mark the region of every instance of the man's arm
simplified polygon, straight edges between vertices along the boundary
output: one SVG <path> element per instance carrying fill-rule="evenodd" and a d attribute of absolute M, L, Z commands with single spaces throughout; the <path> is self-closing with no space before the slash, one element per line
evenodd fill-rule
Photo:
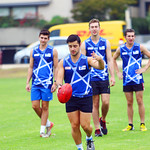
<path fill-rule="evenodd" d="M 54 92 L 56 90 L 57 86 L 56 82 L 57 78 L 58 66 L 58 54 L 56 49 L 53 49 L 53 58 L 54 70 L 54 74 L 53 79 L 54 77 L 54 82 L 51 89 L 51 92 Z"/>
<path fill-rule="evenodd" d="M 107 59 L 108 67 L 110 74 L 111 78 L 110 79 L 110 86 L 114 86 L 115 85 L 115 81 L 114 70 L 113 60 L 111 50 L 110 42 L 107 40 L 107 44 L 106 55 Z"/>
<path fill-rule="evenodd" d="M 63 84 L 64 74 L 65 71 L 63 65 L 63 58 L 58 64 L 58 68 L 57 79 L 57 83 L 56 81 L 58 88 Z"/>
<path fill-rule="evenodd" d="M 81 53 L 84 55 L 86 55 L 85 43 L 84 41 L 81 45 Z"/>
<path fill-rule="evenodd" d="M 142 53 L 148 57 L 149 59 L 148 63 L 142 68 L 136 70 L 136 73 L 139 74 L 140 74 L 146 71 L 150 66 L 150 52 L 146 49 L 148 48 L 146 48 L 142 45 L 140 45 L 140 47 L 141 53 Z"/>
<path fill-rule="evenodd" d="M 119 68 L 116 61 L 117 59 L 120 55 L 120 48 L 119 46 L 113 56 L 113 59 L 114 67 L 116 71 L 117 75 L 120 80 L 123 78 L 122 74 L 119 70 Z"/>
<path fill-rule="evenodd" d="M 91 53 L 92 57 L 88 57 L 88 64 L 93 67 L 97 69 L 102 70 L 104 69 L 104 62 L 102 58 L 95 53 L 93 53 L 95 52 Z"/>
<path fill-rule="evenodd" d="M 34 60 L 32 55 L 33 51 L 34 50 L 31 50 L 30 57 L 30 62 L 28 70 L 27 78 L 26 85 L 26 89 L 29 93 L 31 89 L 30 86 L 30 81 L 32 76 L 33 70 L 33 62 Z"/>

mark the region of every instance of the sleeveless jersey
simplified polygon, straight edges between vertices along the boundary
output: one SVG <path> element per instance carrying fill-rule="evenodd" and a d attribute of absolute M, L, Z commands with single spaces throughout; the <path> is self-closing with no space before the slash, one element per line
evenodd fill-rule
<path fill-rule="evenodd" d="M 90 82 L 90 70 L 88 66 L 88 62 L 87 57 L 82 54 L 81 55 L 77 62 L 75 63 L 73 63 L 71 59 L 71 55 L 68 56 L 64 58 L 63 64 L 64 70 L 65 68 L 64 79 L 65 83 L 68 83 L 72 85 L 73 93 L 72 91 L 72 96 L 75 97 L 81 97 L 79 98 L 85 97 L 92 96 L 92 88 Z"/>
<path fill-rule="evenodd" d="M 120 47 L 120 55 L 122 59 L 123 63 L 123 84 L 124 86 L 128 85 L 132 85 L 139 84 L 144 82 L 142 74 L 136 74 L 135 71 L 136 70 L 140 68 L 141 68 L 142 56 L 140 49 L 140 44 L 136 43 L 134 43 L 133 47 L 130 49 L 129 50 L 126 46 L 126 43 Z"/>
<path fill-rule="evenodd" d="M 106 55 L 106 47 L 107 49 L 106 39 L 105 39 L 101 37 L 99 39 L 98 43 L 96 44 L 95 45 L 91 39 L 91 37 L 90 37 L 86 40 L 85 41 L 85 46 L 86 52 L 86 56 L 91 56 L 91 53 L 94 51 L 97 55 L 101 56 L 104 62 L 104 70 L 102 70 L 96 69 L 92 67 L 91 70 L 91 81 L 104 81 L 109 79 L 108 70 L 107 60 Z"/>
<path fill-rule="evenodd" d="M 37 47 L 33 49 L 33 56 L 32 54 L 34 61 L 33 69 L 32 80 L 32 87 L 38 87 L 48 89 L 50 89 L 53 83 L 53 47 L 49 45 L 47 47 L 44 51 L 41 51 L 39 48 L 39 44 Z"/>

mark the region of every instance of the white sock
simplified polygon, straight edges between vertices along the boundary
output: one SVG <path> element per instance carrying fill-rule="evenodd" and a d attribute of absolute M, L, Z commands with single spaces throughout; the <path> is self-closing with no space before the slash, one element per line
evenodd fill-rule
<path fill-rule="evenodd" d="M 46 127 L 50 127 L 51 122 L 47 119 L 46 126 Z"/>
<path fill-rule="evenodd" d="M 43 133 L 45 133 L 45 130 L 46 126 L 42 125 L 41 124 L 40 134 Z"/>
<path fill-rule="evenodd" d="M 83 150 L 83 148 L 82 143 L 78 145 L 76 145 L 78 149 L 79 148 Z"/>
<path fill-rule="evenodd" d="M 92 134 L 90 137 L 86 136 L 86 140 L 92 140 L 93 139 Z"/>

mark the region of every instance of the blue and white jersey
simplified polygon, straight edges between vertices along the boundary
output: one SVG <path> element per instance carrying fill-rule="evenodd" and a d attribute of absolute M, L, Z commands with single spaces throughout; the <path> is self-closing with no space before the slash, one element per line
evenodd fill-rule
<path fill-rule="evenodd" d="M 105 39 L 101 37 L 99 39 L 98 43 L 96 44 L 95 45 L 91 39 L 91 37 L 90 37 L 86 40 L 85 41 L 85 46 L 86 52 L 86 56 L 90 56 L 91 58 L 91 53 L 94 51 L 97 55 L 101 56 L 102 60 L 103 58 L 104 64 L 104 70 L 102 70 L 96 69 L 92 67 L 91 70 L 91 81 L 104 81 L 109 79 L 108 68 L 107 60 L 106 55 L 107 44 L 106 43 L 106 39 Z"/>
<path fill-rule="evenodd" d="M 48 89 L 50 89 L 53 83 L 53 47 L 49 45 L 48 45 L 44 51 L 41 51 L 39 48 L 39 44 L 37 47 L 33 49 L 33 54 L 32 54 L 34 61 L 33 67 L 32 82 L 32 87 L 38 87 Z"/>
<path fill-rule="evenodd" d="M 133 47 L 130 49 L 129 50 L 126 46 L 126 43 L 120 47 L 120 53 L 123 63 L 123 84 L 124 86 L 128 85 L 132 85 L 139 84 L 144 82 L 142 74 L 136 74 L 136 70 L 140 68 L 141 68 L 142 56 L 140 49 L 140 44 L 136 43 L 134 43 Z"/>
<path fill-rule="evenodd" d="M 64 79 L 65 83 L 67 83 L 71 84 L 73 90 L 72 95 L 72 96 L 77 97 L 81 97 L 79 98 L 90 96 L 92 96 L 92 88 L 90 82 L 90 69 L 89 69 L 87 57 L 82 54 L 81 55 L 77 62 L 75 63 L 73 63 L 71 59 L 71 55 L 70 55 L 66 57 L 65 58 L 63 62 L 63 66 L 65 70 Z"/>

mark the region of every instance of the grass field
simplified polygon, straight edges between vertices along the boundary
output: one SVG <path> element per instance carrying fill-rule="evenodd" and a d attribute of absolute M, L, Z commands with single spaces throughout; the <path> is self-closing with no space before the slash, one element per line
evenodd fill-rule
<path fill-rule="evenodd" d="M 74 142 L 71 135 L 71 128 L 67 116 L 65 112 L 65 105 L 58 102 L 55 92 L 54 96 L 54 100 L 50 102 L 49 115 L 49 119 L 55 123 L 54 127 L 52 130 L 52 134 L 50 138 L 44 139 L 39 137 L 40 124 L 40 120 L 32 109 L 30 99 L 30 93 L 25 91 L 26 75 L 27 69 L 13 69 L 9 70 L 0 70 L 0 101 L 1 99 L 0 108 L 0 150 L 76 150 Z M 150 141 L 149 143 L 150 135 L 150 96 L 149 92 L 150 86 L 150 71 L 147 71 L 144 75 L 145 83 L 144 100 L 146 112 L 146 116 L 145 120 L 148 130 L 147 132 L 140 132 L 140 122 L 137 105 L 136 101 L 134 101 L 134 124 L 135 130 L 128 132 L 122 132 L 122 129 L 126 127 L 128 123 L 126 108 L 126 102 L 125 97 L 122 91 L 122 81 L 119 81 L 116 77 L 116 83 L 115 87 L 111 88 L 110 109 L 107 118 L 108 135 L 101 137 L 94 137 L 94 131 L 93 134 L 94 140 L 96 150 L 146 150 L 150 149 Z M 82 142 L 85 150 L 86 149 L 85 134 L 82 130 Z M 93 126 L 93 121 L 91 121 L 91 122 Z"/>

